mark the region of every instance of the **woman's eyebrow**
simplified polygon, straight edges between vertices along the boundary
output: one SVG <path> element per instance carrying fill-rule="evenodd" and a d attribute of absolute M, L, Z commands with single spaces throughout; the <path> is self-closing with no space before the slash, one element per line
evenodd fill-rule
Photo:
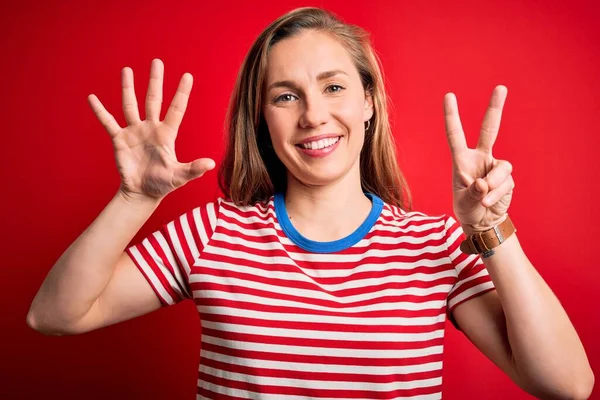
<path fill-rule="evenodd" d="M 277 81 L 271 84 L 267 89 L 267 92 L 274 88 L 281 87 L 286 87 L 291 88 L 297 90 L 298 88 L 294 82 L 290 80 L 283 80 L 281 81 Z M 349 75 L 341 69 L 337 69 L 335 70 L 325 71 L 321 73 L 317 76 L 317 80 L 320 81 L 330 78 L 338 74 Z"/>
<path fill-rule="evenodd" d="M 321 73 L 317 76 L 317 80 L 319 81 L 327 79 L 334 76 L 338 74 L 341 74 L 348 75 L 347 73 L 342 70 L 338 69 L 335 70 L 327 71 Z"/>

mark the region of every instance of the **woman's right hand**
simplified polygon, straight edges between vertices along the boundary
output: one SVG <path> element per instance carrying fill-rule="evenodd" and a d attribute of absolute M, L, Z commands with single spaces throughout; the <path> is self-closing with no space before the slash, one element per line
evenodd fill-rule
<path fill-rule="evenodd" d="M 193 82 L 192 74 L 187 73 L 182 76 L 176 93 L 163 121 L 159 121 L 161 109 L 164 66 L 161 60 L 153 59 L 151 66 L 150 78 L 146 100 L 146 119 L 141 121 L 134 89 L 133 71 L 126 66 L 122 71 L 122 93 L 123 109 L 127 126 L 122 128 L 94 94 L 88 95 L 88 101 L 98 119 L 109 133 L 114 149 L 116 162 L 121 178 L 120 192 L 129 200 L 160 200 L 171 192 L 215 167 L 215 162 L 209 158 L 201 158 L 189 163 L 179 163 L 175 153 L 175 142 L 180 124 L 186 109 Z"/>

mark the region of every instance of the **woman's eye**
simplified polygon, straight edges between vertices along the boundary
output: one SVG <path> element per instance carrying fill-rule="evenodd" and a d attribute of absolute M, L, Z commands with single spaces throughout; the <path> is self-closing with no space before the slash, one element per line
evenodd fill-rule
<path fill-rule="evenodd" d="M 275 99 L 275 102 L 287 102 L 292 101 L 295 97 L 294 95 L 290 94 L 283 94 Z"/>
<path fill-rule="evenodd" d="M 342 86 L 338 85 L 331 85 L 327 87 L 327 90 L 332 93 L 340 92 L 340 91 L 344 89 Z"/>

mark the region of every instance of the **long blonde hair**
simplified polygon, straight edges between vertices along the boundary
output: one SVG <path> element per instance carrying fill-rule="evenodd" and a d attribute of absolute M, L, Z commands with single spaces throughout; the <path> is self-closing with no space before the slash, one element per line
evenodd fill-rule
<path fill-rule="evenodd" d="M 330 12 L 319 8 L 306 7 L 296 9 L 282 16 L 273 22 L 263 31 L 252 45 L 241 66 L 230 101 L 227 120 L 228 139 L 225 156 L 219 171 L 219 185 L 224 194 L 239 206 L 267 201 L 275 192 L 285 192 L 287 184 L 286 169 L 273 150 L 267 125 L 262 114 L 262 101 L 269 49 L 279 41 L 298 34 L 304 30 L 314 30 L 327 33 L 339 40 L 349 53 L 358 71 L 363 87 L 373 97 L 374 113 L 369 128 L 365 133 L 365 139 L 360 158 L 361 183 L 363 191 L 374 193 L 387 203 L 398 206 L 405 210 L 411 210 L 411 194 L 397 162 L 394 139 L 391 133 L 388 115 L 386 94 L 379 60 L 372 48 L 368 33 L 358 26 L 346 24 Z"/>

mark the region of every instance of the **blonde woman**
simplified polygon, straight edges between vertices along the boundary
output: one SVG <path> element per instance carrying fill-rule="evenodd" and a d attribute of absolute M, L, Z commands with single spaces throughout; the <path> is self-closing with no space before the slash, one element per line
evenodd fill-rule
<path fill-rule="evenodd" d="M 214 161 L 206 158 L 179 164 L 173 147 L 192 87 L 192 75 L 184 74 L 164 120 L 159 121 L 164 67 L 160 60 L 153 60 L 146 102 L 146 120 L 140 119 L 130 68 L 122 70 L 123 108 L 128 126 L 121 128 L 93 94 L 88 97 L 91 106 L 111 137 L 122 182 L 115 196 L 89 228 L 67 250 L 52 269 L 33 302 L 27 320 L 31 327 L 47 334 L 77 334 L 120 322 L 189 298 L 196 303 L 203 329 L 197 398 L 310 399 L 441 399 L 444 323 L 447 318 L 524 390 L 540 398 L 585 399 L 591 391 L 594 379 L 581 342 L 560 303 L 525 256 L 508 215 L 514 185 L 510 163 L 491 156 L 507 91 L 502 85 L 494 89 L 476 149 L 467 148 L 454 94 L 447 94 L 444 101 L 447 136 L 453 160 L 454 218 L 411 211 L 409 190 L 398 167 L 386 109 L 386 97 L 378 61 L 363 29 L 345 24 L 325 10 L 303 7 L 278 18 L 257 38 L 240 69 L 228 116 L 229 140 L 219 176 L 224 197 L 189 211 L 130 248 L 127 244 L 168 194 L 215 167 Z"/>

